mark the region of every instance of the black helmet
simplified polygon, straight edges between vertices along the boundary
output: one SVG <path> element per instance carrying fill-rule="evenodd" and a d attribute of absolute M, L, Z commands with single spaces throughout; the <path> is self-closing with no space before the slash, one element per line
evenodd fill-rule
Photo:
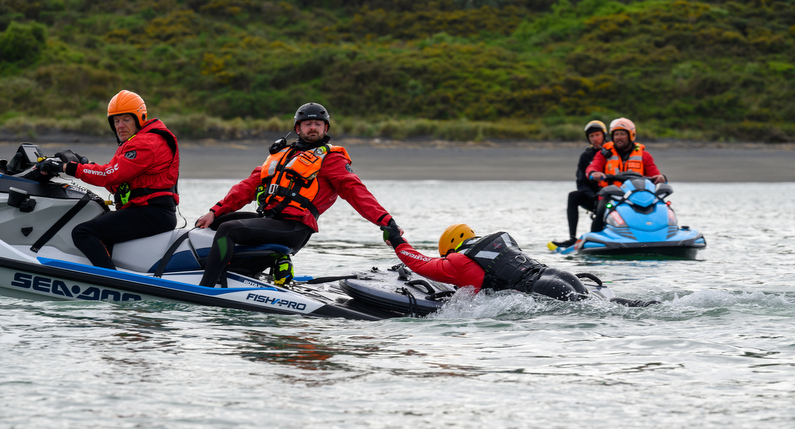
<path fill-rule="evenodd" d="M 327 110 L 321 104 L 311 102 L 303 105 L 296 111 L 294 118 L 294 127 L 302 121 L 312 119 L 316 119 L 323 120 L 326 124 L 330 126 L 330 116 Z"/>

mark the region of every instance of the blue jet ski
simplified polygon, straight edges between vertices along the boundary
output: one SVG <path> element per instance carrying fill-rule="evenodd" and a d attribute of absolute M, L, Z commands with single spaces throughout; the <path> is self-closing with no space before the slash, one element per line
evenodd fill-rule
<path fill-rule="evenodd" d="M 635 172 L 625 172 L 618 175 L 608 175 L 605 180 L 609 182 L 623 182 L 621 186 L 610 185 L 600 190 L 599 195 L 609 200 L 605 214 L 605 227 L 602 231 L 583 234 L 572 246 L 563 248 L 548 244 L 549 249 L 556 253 L 565 254 L 577 253 L 588 255 L 604 256 L 649 255 L 691 259 L 696 256 L 697 251 L 706 247 L 706 241 L 701 233 L 687 226 L 679 226 L 676 215 L 666 199 L 673 192 L 673 188 L 667 183 L 655 185 L 648 179 Z"/>

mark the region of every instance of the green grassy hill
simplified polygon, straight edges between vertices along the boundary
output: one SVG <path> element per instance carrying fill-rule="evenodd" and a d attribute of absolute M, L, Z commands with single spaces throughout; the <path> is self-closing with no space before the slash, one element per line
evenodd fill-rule
<path fill-rule="evenodd" d="M 64 130 L 87 134 L 108 134 L 105 110 L 108 100 L 122 88 L 142 94 L 152 116 L 160 117 L 182 138 L 252 138 L 266 131 L 285 132 L 291 128 L 291 115 L 301 103 L 312 100 L 324 104 L 332 113 L 334 134 L 404 138 L 419 136 L 458 140 L 504 139 L 580 140 L 584 124 L 592 118 L 608 122 L 621 115 L 636 121 L 639 141 L 664 138 L 693 140 L 786 142 L 795 140 L 795 1 L 648 1 L 456 0 L 421 2 L 402 0 L 324 0 L 286 1 L 241 0 L 0 0 L 0 131 L 32 137 L 44 130 Z"/>

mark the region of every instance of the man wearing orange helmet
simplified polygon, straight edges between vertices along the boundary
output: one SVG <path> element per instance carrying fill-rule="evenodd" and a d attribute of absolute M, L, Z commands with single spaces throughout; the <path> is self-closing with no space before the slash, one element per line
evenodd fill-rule
<path fill-rule="evenodd" d="M 645 149 L 645 145 L 635 142 L 636 130 L 634 123 L 630 120 L 622 117 L 612 121 L 610 125 L 610 132 L 612 141 L 605 144 L 600 152 L 596 154 L 592 162 L 586 170 L 586 175 L 592 180 L 598 182 L 601 188 L 609 184 L 604 180 L 607 175 L 614 175 L 628 171 L 633 171 L 650 178 L 656 184 L 663 183 L 667 180 L 657 167 L 652 156 Z M 608 199 L 600 199 L 591 229 L 592 232 L 598 232 L 604 229 L 604 216 Z"/>
<path fill-rule="evenodd" d="M 469 225 L 457 224 L 447 228 L 440 237 L 438 248 L 441 258 L 428 257 L 415 250 L 401 235 L 401 230 L 392 226 L 382 227 L 385 242 L 393 247 L 399 259 L 410 269 L 420 275 L 435 281 L 453 284 L 459 287 L 472 286 L 476 293 L 483 289 L 504 290 L 509 289 L 529 293 L 537 293 L 564 301 L 577 301 L 588 297 L 588 290 L 574 274 L 548 267 L 524 254 L 510 235 L 503 231 L 478 238 Z"/>
<path fill-rule="evenodd" d="M 158 119 L 147 119 L 147 110 L 143 99 L 137 94 L 123 89 L 110 100 L 107 112 L 108 122 L 116 137 L 118 148 L 108 164 L 89 163 L 78 159 L 69 151 L 61 155 L 61 162 L 51 159 L 43 161 L 39 166 L 40 171 L 61 171 L 92 185 L 104 187 L 114 195 L 116 210 L 76 226 L 72 232 L 72 238 L 77 248 L 86 255 L 93 265 L 110 269 L 116 269 L 111 257 L 113 244 L 172 230 L 176 225 L 176 207 L 178 203 L 177 182 L 179 171 L 179 154 L 176 136 Z"/>
<path fill-rule="evenodd" d="M 587 141 L 591 144 L 582 152 L 577 166 L 576 177 L 577 190 L 568 193 L 567 215 L 570 236 L 568 240 L 552 241 L 550 248 L 565 247 L 572 246 L 576 241 L 576 233 L 580 207 L 592 212 L 596 211 L 599 187 L 596 183 L 588 179 L 585 172 L 606 141 L 607 129 L 604 123 L 594 119 L 587 124 L 584 129 Z"/>
<path fill-rule="evenodd" d="M 350 158 L 345 148 L 329 144 L 330 115 L 324 107 L 317 103 L 306 103 L 297 110 L 294 117 L 294 129 L 299 138 L 289 146 L 283 138 L 270 147 L 270 154 L 263 165 L 254 169 L 250 176 L 233 187 L 226 196 L 195 222 L 198 228 L 215 228 L 216 232 L 200 285 L 213 287 L 217 284 L 233 256 L 235 245 L 279 244 L 289 247 L 293 255 L 306 244 L 312 234 L 318 231 L 318 217 L 333 205 L 339 196 L 346 200 L 362 217 L 379 226 L 393 225 L 397 229 L 394 219 L 378 202 L 353 171 Z M 273 269 L 274 283 L 283 284 L 292 279 L 293 269 L 288 255 L 284 255 Z M 259 205 L 257 213 L 235 212 L 255 199 Z"/>

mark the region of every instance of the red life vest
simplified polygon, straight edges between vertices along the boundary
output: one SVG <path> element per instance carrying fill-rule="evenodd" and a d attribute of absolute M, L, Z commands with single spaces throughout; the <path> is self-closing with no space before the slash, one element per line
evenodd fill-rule
<path fill-rule="evenodd" d="M 319 216 L 319 212 L 313 203 L 318 191 L 318 183 L 316 178 L 320 171 L 323 161 L 328 153 L 333 152 L 341 153 L 350 164 L 351 160 L 344 147 L 327 144 L 311 150 L 299 151 L 291 147 L 286 148 L 268 157 L 261 168 L 262 187 L 258 189 L 257 198 L 259 205 L 258 211 L 271 216 L 276 215 L 288 206 L 311 212 L 316 220 Z"/>
<path fill-rule="evenodd" d="M 606 159 L 605 169 L 604 174 L 609 175 L 615 175 L 622 172 L 633 171 L 643 175 L 644 173 L 643 156 L 643 152 L 645 148 L 644 144 L 635 143 L 632 151 L 625 162 L 614 147 L 614 142 L 611 141 L 604 144 L 601 153 Z M 600 187 L 608 186 L 610 184 L 605 181 L 600 181 Z M 618 187 L 622 184 L 619 182 L 614 182 Z"/>

